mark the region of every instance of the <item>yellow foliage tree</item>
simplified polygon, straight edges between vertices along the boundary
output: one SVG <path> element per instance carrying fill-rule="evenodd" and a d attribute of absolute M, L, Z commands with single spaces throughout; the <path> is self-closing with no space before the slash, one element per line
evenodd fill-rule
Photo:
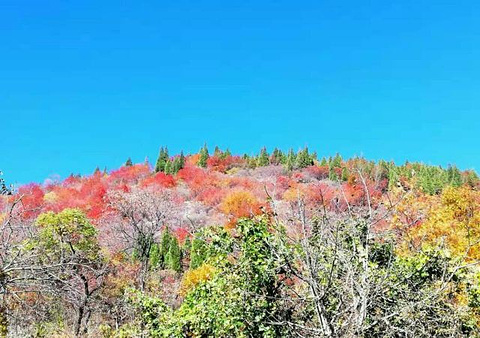
<path fill-rule="evenodd" d="M 195 288 L 198 284 L 204 281 L 208 280 L 213 277 L 216 271 L 215 267 L 206 263 L 195 269 L 187 271 L 184 275 L 181 283 L 180 290 L 180 295 L 184 296 L 191 290 Z"/>
<path fill-rule="evenodd" d="M 221 210 L 226 214 L 237 218 L 250 216 L 252 213 L 256 214 L 260 205 L 256 198 L 251 192 L 244 190 L 238 190 L 230 193 L 226 196 L 222 202 L 221 206 Z"/>
<path fill-rule="evenodd" d="M 406 238 L 407 242 L 411 248 L 427 248 L 442 245 L 454 256 L 459 257 L 464 257 L 468 260 L 480 259 L 480 193 L 468 187 L 464 186 L 459 188 L 449 187 L 445 188 L 442 194 L 438 197 L 438 203 L 433 203 L 433 207 L 428 216 L 424 222 L 412 227 L 408 230 Z"/>

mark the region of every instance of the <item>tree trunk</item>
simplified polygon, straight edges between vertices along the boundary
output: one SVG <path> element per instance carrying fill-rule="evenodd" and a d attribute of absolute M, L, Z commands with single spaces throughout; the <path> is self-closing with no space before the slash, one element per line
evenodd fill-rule
<path fill-rule="evenodd" d="M 81 326 L 84 314 L 84 307 L 83 305 L 79 307 L 77 315 L 77 318 L 74 329 L 75 335 L 77 337 L 79 337 L 81 328 Z"/>

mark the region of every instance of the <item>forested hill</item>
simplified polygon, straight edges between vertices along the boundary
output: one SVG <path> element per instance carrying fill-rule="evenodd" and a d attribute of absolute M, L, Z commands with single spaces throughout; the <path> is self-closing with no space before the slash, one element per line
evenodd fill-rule
<path fill-rule="evenodd" d="M 204 145 L 197 154 L 171 154 L 163 146 L 155 163 L 133 163 L 129 158 L 121 168 L 110 171 L 97 169 L 89 176 L 72 175 L 63 180 L 10 188 L 1 180 L 0 215 L 2 242 L 0 249 L 1 279 L 0 334 L 14 336 L 163 337 L 328 337 L 351 336 L 386 337 L 466 337 L 480 334 L 480 271 L 477 265 L 480 254 L 480 181 L 475 171 L 413 163 L 373 162 L 359 157 L 344 159 L 338 154 L 328 158 L 319 158 L 305 147 L 297 152 L 261 149 L 256 156 L 238 155 L 217 148 L 211 153 Z"/>

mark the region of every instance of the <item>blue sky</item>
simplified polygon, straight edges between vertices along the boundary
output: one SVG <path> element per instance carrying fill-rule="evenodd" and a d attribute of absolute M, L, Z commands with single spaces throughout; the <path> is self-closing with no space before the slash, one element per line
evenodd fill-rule
<path fill-rule="evenodd" d="M 297 148 L 307 145 L 321 156 L 339 152 L 346 156 L 363 155 L 371 159 L 406 160 L 479 169 L 480 123 L 480 3 L 476 1 L 245 1 L 47 1 L 1 0 L 0 5 L 0 168 L 8 182 L 42 181 L 54 173 L 64 177 L 71 173 L 91 173 L 96 166 L 116 168 L 129 157 L 138 162 L 148 156 L 153 162 L 161 145 L 167 145 L 171 151 L 196 152 L 204 142 L 240 153 L 252 153 L 263 147 Z"/>

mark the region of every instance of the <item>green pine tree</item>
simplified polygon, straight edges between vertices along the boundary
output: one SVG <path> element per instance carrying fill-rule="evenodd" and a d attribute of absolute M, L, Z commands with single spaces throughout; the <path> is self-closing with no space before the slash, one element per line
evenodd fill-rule
<path fill-rule="evenodd" d="M 182 269 L 182 253 L 176 237 L 171 237 L 169 249 L 168 251 L 165 259 L 166 267 L 179 273 Z"/>
<path fill-rule="evenodd" d="M 125 166 L 129 167 L 134 165 L 133 164 L 133 163 L 130 157 L 129 157 L 125 163 Z"/>
<path fill-rule="evenodd" d="M 227 148 L 225 152 L 222 153 L 221 158 L 224 159 L 232 156 L 232 155 L 229 149 Z"/>
<path fill-rule="evenodd" d="M 209 154 L 208 149 L 206 143 L 200 150 L 199 155 L 200 153 L 200 157 L 197 164 L 199 167 L 206 168 L 207 166 L 207 161 L 209 157 Z"/>
<path fill-rule="evenodd" d="M 269 157 L 266 147 L 263 147 L 260 152 L 259 157 L 258 155 L 257 165 L 260 167 L 267 166 L 270 164 Z"/>
<path fill-rule="evenodd" d="M 294 165 L 298 168 L 305 168 L 313 164 L 313 162 L 309 154 L 308 147 L 303 148 L 305 149 L 299 151 L 296 160 L 296 164 Z"/>
<path fill-rule="evenodd" d="M 159 246 L 159 264 L 158 264 L 161 268 L 165 268 L 166 266 L 166 257 L 168 253 L 170 248 L 170 244 L 172 240 L 172 236 L 168 228 L 166 226 L 164 230 L 163 230 Z"/>
<path fill-rule="evenodd" d="M 165 146 L 165 148 L 161 147 L 160 150 L 158 158 L 156 164 L 155 168 L 155 172 L 165 171 L 165 166 L 168 160 L 169 160 L 168 150 Z"/>
<path fill-rule="evenodd" d="M 173 172 L 173 165 L 172 161 L 171 161 L 168 159 L 165 164 L 164 170 L 163 170 L 165 174 L 172 174 Z"/>
<path fill-rule="evenodd" d="M 463 183 L 462 176 L 460 170 L 455 166 L 453 166 L 449 165 L 447 171 L 448 180 L 450 185 L 457 187 L 461 186 Z"/>
<path fill-rule="evenodd" d="M 183 168 L 184 168 L 185 164 L 185 157 L 183 153 L 183 149 L 180 153 L 179 160 L 179 170 Z"/>
<path fill-rule="evenodd" d="M 331 164 L 329 167 L 329 179 L 333 181 L 334 181 L 338 180 L 338 176 L 335 170 L 335 166 L 334 168 Z"/>
<path fill-rule="evenodd" d="M 337 153 L 331 162 L 331 166 L 334 168 L 340 168 L 342 164 L 342 158 L 340 154 L 338 153 Z"/>
<path fill-rule="evenodd" d="M 296 156 L 293 150 L 294 149 L 290 149 L 287 156 L 285 164 L 287 170 L 290 171 L 294 169 L 296 160 Z"/>
<path fill-rule="evenodd" d="M 270 163 L 276 165 L 280 164 L 282 159 L 282 155 L 281 151 L 277 148 L 275 148 L 270 158 Z"/>
<path fill-rule="evenodd" d="M 150 250 L 150 256 L 149 258 L 150 262 L 150 266 L 153 268 L 157 268 L 160 264 L 162 260 L 161 254 L 160 245 L 156 243 L 153 243 Z"/>
<path fill-rule="evenodd" d="M 181 168 L 180 157 L 178 156 L 176 156 L 173 160 L 171 168 L 171 174 L 176 174 Z"/>
<path fill-rule="evenodd" d="M 187 236 L 184 241 L 182 248 L 182 255 L 185 257 L 189 257 L 192 245 L 191 240 L 189 236 Z"/>
<path fill-rule="evenodd" d="M 349 175 L 348 171 L 346 167 L 344 167 L 342 168 L 341 179 L 343 181 L 347 181 L 349 177 Z"/>
<path fill-rule="evenodd" d="M 218 146 L 216 146 L 214 150 L 214 152 L 213 156 L 220 157 L 222 153 L 222 152 Z"/>

